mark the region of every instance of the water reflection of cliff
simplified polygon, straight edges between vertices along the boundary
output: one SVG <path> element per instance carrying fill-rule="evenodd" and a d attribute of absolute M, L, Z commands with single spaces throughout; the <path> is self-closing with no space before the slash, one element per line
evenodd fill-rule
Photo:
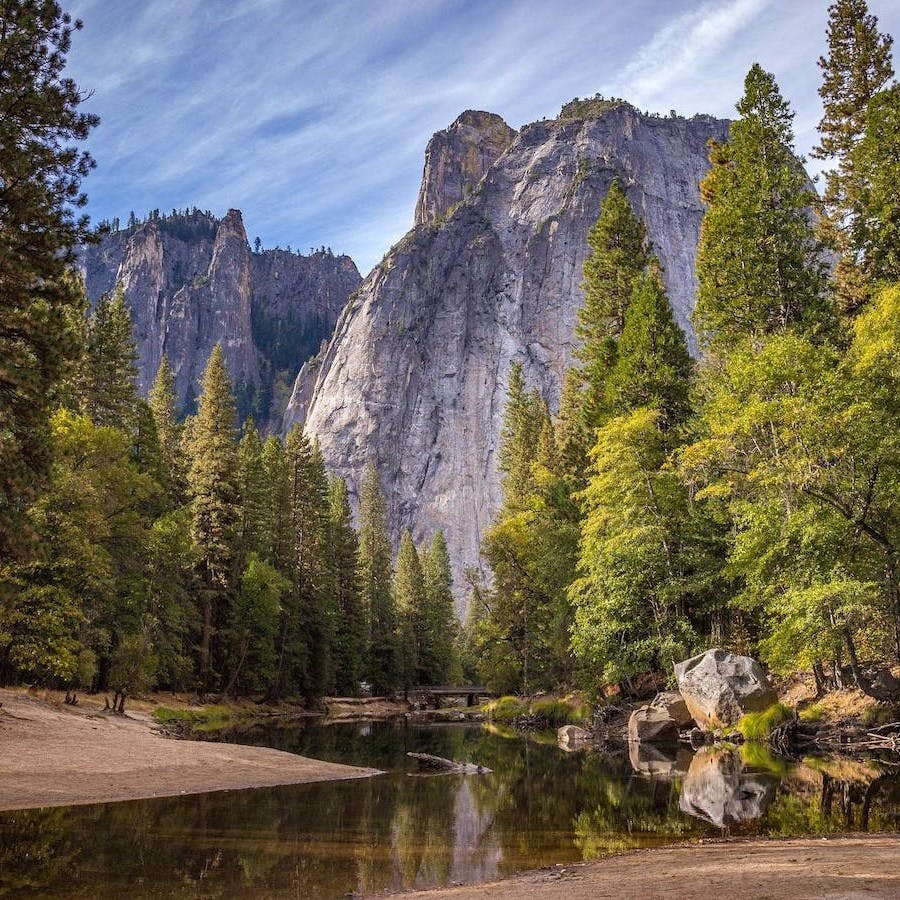
<path fill-rule="evenodd" d="M 478 729 L 452 727 L 420 729 L 381 724 L 362 735 L 359 725 L 281 736 L 304 753 L 390 767 L 396 772 L 376 779 L 84 807 L 0 814 L 0 892 L 15 896 L 90 894 L 96 897 L 160 893 L 173 896 L 275 894 L 324 897 L 490 879 L 525 869 L 719 832 L 722 824 L 735 833 L 816 834 L 848 830 L 896 830 L 900 799 L 897 779 L 869 764 L 822 762 L 790 768 L 771 760 L 705 752 L 691 758 L 641 760 L 651 778 L 635 774 L 625 755 L 564 754 L 554 746 L 500 737 Z M 474 761 L 491 767 L 493 775 L 421 777 L 402 773 L 407 749 Z"/>

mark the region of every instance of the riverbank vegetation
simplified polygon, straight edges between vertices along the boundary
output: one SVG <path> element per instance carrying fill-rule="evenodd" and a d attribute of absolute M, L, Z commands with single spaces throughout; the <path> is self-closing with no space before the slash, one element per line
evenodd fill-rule
<path fill-rule="evenodd" d="M 863 0 L 839 0 L 830 7 L 828 55 L 820 60 L 824 109 L 816 154 L 827 166 L 824 200 L 819 198 L 793 151 L 792 113 L 772 74 L 752 66 L 727 143 L 710 145 L 710 169 L 700 185 L 705 210 L 697 258 L 698 298 L 693 317 L 700 358 L 693 360 L 665 295 L 665 278 L 623 184 L 613 180 L 589 238 L 575 363 L 566 379 L 557 416 L 516 365 L 511 373 L 500 457 L 503 503 L 482 544 L 493 577 L 489 584 L 473 579 L 466 662 L 490 687 L 513 694 L 576 684 L 595 691 L 613 683 L 629 691 L 645 673 L 671 674 L 673 663 L 713 644 L 759 656 L 777 671 L 812 670 L 819 692 L 851 682 L 875 698 L 896 699 L 900 685 L 886 670 L 876 679 L 866 663 L 884 667 L 900 662 L 900 90 L 893 79 L 890 36 L 880 33 Z"/>

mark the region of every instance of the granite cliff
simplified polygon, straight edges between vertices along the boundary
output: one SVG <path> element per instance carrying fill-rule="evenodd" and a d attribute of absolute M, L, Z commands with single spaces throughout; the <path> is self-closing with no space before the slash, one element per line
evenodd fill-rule
<path fill-rule="evenodd" d="M 279 425 L 289 389 L 303 362 L 315 353 L 332 331 L 342 308 L 361 280 L 353 260 L 324 250 L 305 256 L 281 249 L 251 252 L 240 211 L 231 210 L 221 219 L 197 210 L 164 217 L 154 215 L 147 221 L 109 234 L 98 244 L 84 248 L 79 261 L 91 302 L 121 283 L 132 312 L 138 355 L 138 385 L 144 395 L 150 389 L 163 353 L 167 355 L 175 373 L 179 401 L 186 410 L 192 409 L 209 354 L 217 341 L 223 344 L 242 416 L 252 412 L 260 423 Z"/>
<path fill-rule="evenodd" d="M 509 370 L 514 359 L 522 363 L 526 377 L 556 408 L 563 375 L 571 360 L 587 235 L 612 180 L 618 178 L 634 208 L 643 218 L 661 263 L 675 316 L 693 344 L 689 320 L 696 289 L 694 265 L 702 209 L 697 184 L 707 168 L 707 140 L 726 138 L 728 122 L 701 115 L 690 119 L 646 116 L 624 102 L 584 101 L 568 104 L 557 119 L 526 125 L 517 133 L 493 114 L 468 111 L 429 142 L 414 227 L 370 273 L 343 312 L 327 349 L 303 371 L 285 415 L 284 428 L 305 419 L 309 431 L 318 437 L 329 466 L 347 477 L 353 491 L 369 461 L 378 467 L 388 501 L 392 529 L 409 526 L 419 542 L 442 526 L 453 558 L 461 611 L 465 603 L 462 572 L 477 563 L 479 542 L 499 501 L 497 451 Z"/>

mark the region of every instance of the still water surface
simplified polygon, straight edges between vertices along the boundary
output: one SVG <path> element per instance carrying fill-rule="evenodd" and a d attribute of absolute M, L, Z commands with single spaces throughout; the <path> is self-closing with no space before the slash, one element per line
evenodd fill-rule
<path fill-rule="evenodd" d="M 324 898 L 504 877 L 526 869 L 596 857 L 623 850 L 706 836 L 830 834 L 849 830 L 900 831 L 900 780 L 895 767 L 874 762 L 808 760 L 796 765 L 764 755 L 710 752 L 632 760 L 644 774 L 635 771 L 627 755 L 567 754 L 550 742 L 506 736 L 472 725 L 416 725 L 404 723 L 344 723 L 271 730 L 257 729 L 229 739 L 264 744 L 318 758 L 377 767 L 389 774 L 369 779 L 66 808 L 0 813 L 0 893 L 6 896 L 193 897 L 274 896 Z M 406 751 L 425 752 L 491 767 L 490 776 L 415 775 Z"/>

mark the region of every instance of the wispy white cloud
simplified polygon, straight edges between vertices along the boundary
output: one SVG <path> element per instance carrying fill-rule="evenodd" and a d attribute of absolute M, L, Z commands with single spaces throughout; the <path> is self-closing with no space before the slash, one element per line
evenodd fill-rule
<path fill-rule="evenodd" d="M 432 132 L 447 125 L 465 108 L 492 109 L 516 126 L 555 113 L 566 99 L 600 92 L 625 96 L 642 107 L 728 115 L 740 93 L 742 77 L 755 59 L 777 72 L 806 132 L 817 117 L 815 58 L 822 49 L 826 11 L 822 0 L 703 0 L 631 0 L 427 0 L 152 0 L 76 0 L 69 7 L 86 25 L 74 42 L 70 70 L 82 88 L 94 91 L 89 104 L 103 119 L 90 143 L 99 167 L 86 184 L 95 218 L 196 204 L 220 213 L 231 206 L 241 208 L 251 237 L 259 233 L 265 244 L 304 248 L 328 243 L 368 269 L 411 224 L 425 144 Z M 900 30 L 900 10 L 889 0 L 871 0 L 887 30 Z"/>
<path fill-rule="evenodd" d="M 772 4 L 774 0 L 729 0 L 723 3 L 707 3 L 696 9 L 690 10 L 665 23 L 637 53 L 625 68 L 622 78 L 629 97 L 633 97 L 637 103 L 653 103 L 658 101 L 672 85 L 691 77 L 700 78 L 711 60 L 720 54 Z"/>

